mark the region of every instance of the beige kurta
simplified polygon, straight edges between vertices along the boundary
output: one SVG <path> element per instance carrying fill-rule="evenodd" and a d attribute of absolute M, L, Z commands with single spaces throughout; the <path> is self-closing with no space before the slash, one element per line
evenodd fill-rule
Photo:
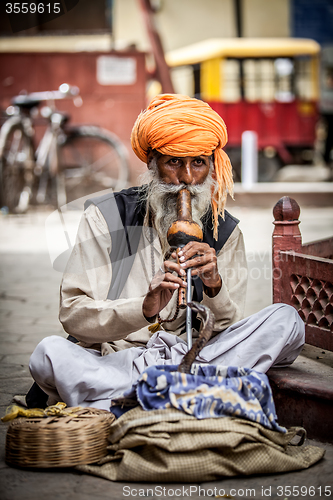
<path fill-rule="evenodd" d="M 154 267 L 152 262 L 151 233 L 147 227 L 143 229 L 134 262 L 124 287 L 118 299 L 112 300 L 107 299 L 112 277 L 112 266 L 110 259 L 112 244 L 111 237 L 105 220 L 98 208 L 91 204 L 84 213 L 78 231 L 77 240 L 63 277 L 61 288 L 60 319 L 67 333 L 86 343 L 110 342 L 115 350 L 146 344 L 152 334 L 148 329 L 149 323 L 142 313 L 142 305 L 153 275 L 153 266 L 156 271 L 163 263 L 161 247 L 157 236 L 153 239 Z M 246 294 L 247 272 L 245 251 L 242 233 L 237 225 L 217 257 L 218 268 L 223 282 L 221 290 L 213 299 L 204 294 L 202 303 L 212 310 L 216 318 L 215 333 L 220 332 L 241 319 L 243 315 Z M 186 340 L 185 328 L 186 310 L 180 310 L 177 320 L 163 325 L 164 329 Z M 175 310 L 177 297 L 177 291 L 167 306 L 160 313 L 162 319 L 172 318 Z"/>

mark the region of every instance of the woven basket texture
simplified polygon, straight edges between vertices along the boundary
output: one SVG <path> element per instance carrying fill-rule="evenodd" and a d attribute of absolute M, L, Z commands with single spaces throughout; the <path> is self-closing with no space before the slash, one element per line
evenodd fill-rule
<path fill-rule="evenodd" d="M 76 465 L 91 464 L 96 462 L 107 454 L 108 438 L 110 426 L 114 419 L 114 415 L 108 411 L 91 408 L 83 408 L 75 412 L 76 416 L 70 416 L 38 418 L 20 418 L 11 422 L 8 428 L 6 438 L 6 463 L 13 466 L 45 468 L 58 467 L 72 467 Z"/>

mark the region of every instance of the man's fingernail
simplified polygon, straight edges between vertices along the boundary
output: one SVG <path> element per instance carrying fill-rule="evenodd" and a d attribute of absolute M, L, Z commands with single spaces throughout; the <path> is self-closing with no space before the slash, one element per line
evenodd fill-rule
<path fill-rule="evenodd" d="M 181 275 L 185 275 L 187 273 L 182 269 L 180 269 L 180 273 Z"/>
<path fill-rule="evenodd" d="M 180 261 L 184 261 L 185 257 L 183 256 L 182 255 L 179 259 Z"/>

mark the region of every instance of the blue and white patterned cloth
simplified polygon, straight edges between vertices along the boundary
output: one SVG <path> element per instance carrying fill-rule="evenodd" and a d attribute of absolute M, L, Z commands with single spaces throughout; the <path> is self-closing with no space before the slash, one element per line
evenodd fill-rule
<path fill-rule="evenodd" d="M 151 366 L 142 373 L 134 387 L 137 399 L 144 410 L 149 410 L 171 408 L 176 408 L 194 416 L 199 419 L 229 416 L 241 417 L 259 423 L 269 429 L 285 433 L 286 429 L 278 425 L 272 393 L 267 376 L 264 374 L 251 369 L 230 366 L 196 365 L 192 367 L 192 374 L 185 374 L 177 371 L 178 365 L 162 365 L 160 366 Z"/>

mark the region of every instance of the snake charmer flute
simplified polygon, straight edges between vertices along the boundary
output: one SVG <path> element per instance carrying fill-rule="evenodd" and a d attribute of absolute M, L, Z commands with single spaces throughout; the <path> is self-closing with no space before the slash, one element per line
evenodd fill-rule
<path fill-rule="evenodd" d="M 176 248 L 177 258 L 180 249 L 186 245 L 189 241 L 202 241 L 203 235 L 202 231 L 199 225 L 192 220 L 191 193 L 185 188 L 184 188 L 179 191 L 177 198 L 177 220 L 170 227 L 167 234 L 168 243 L 171 247 Z M 187 341 L 189 350 L 192 346 L 192 327 L 191 310 L 187 303 L 191 301 L 191 269 L 187 268 L 187 288 L 186 292 L 183 288 L 179 288 L 178 303 L 179 307 L 183 308 L 187 307 L 186 322 Z"/>

